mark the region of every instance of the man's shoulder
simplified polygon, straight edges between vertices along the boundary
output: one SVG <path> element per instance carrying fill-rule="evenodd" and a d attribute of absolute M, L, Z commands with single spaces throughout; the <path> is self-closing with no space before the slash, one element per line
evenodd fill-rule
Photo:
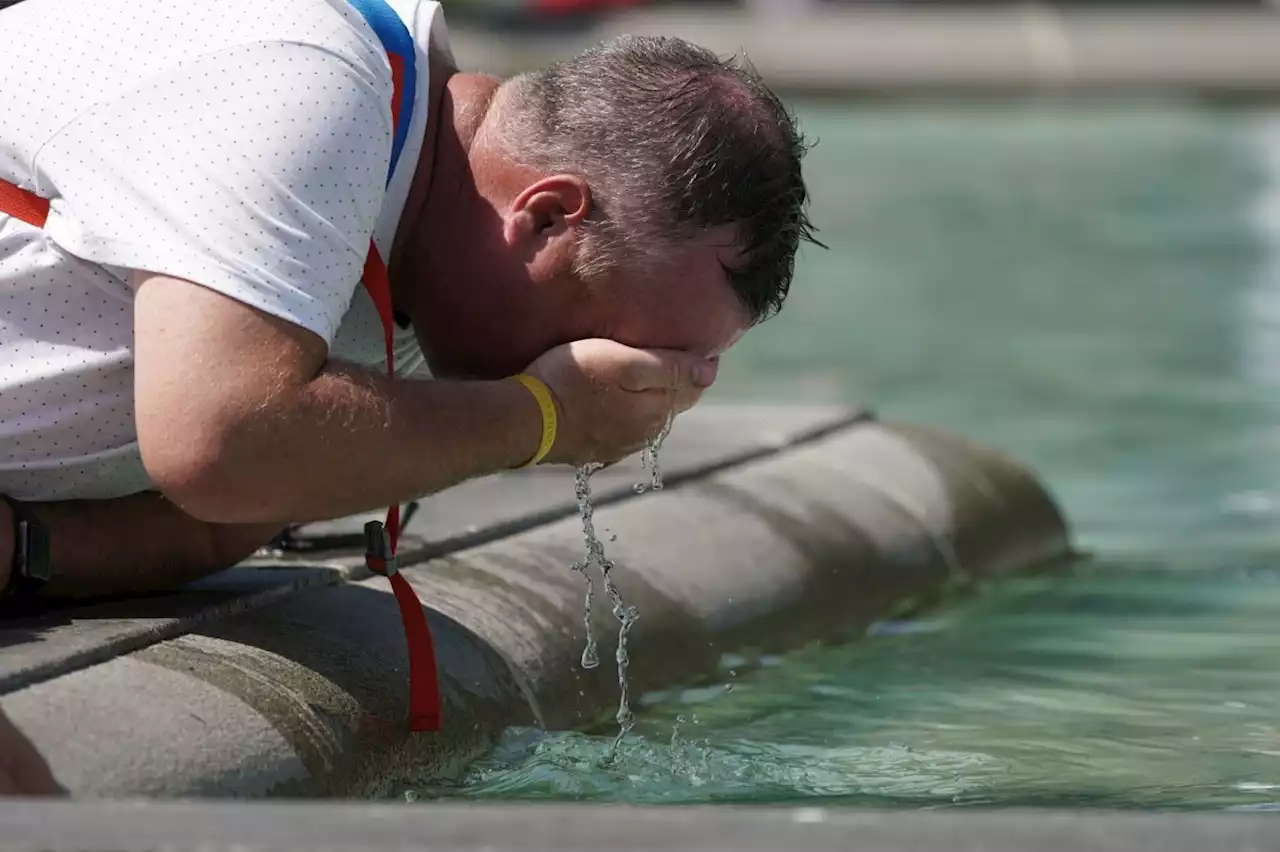
<path fill-rule="evenodd" d="M 55 128 L 94 105 L 136 90 L 154 80 L 182 74 L 182 69 L 205 59 L 273 43 L 294 48 L 310 48 L 361 68 L 379 69 L 381 46 L 370 40 L 360 18 L 346 0 L 212 0 L 176 3 L 171 0 L 24 0 L 0 12 L 0 27 L 10 48 L 0 51 L 0 70 L 5 80 L 24 80 L 19 106 L 28 102 Z M 243 64 L 245 74 L 259 74 L 262 69 Z"/>
<path fill-rule="evenodd" d="M 55 47 L 70 40 L 70 35 L 112 34 L 112 40 L 93 39 L 87 46 L 95 57 L 111 47 L 121 51 L 135 48 L 142 38 L 158 53 L 165 54 L 167 45 L 180 45 L 184 51 L 205 41 L 210 47 L 279 38 L 319 45 L 354 31 L 352 11 L 346 0 L 218 0 L 214 2 L 175 3 L 170 0 L 21 0 L 3 9 L 5 29 L 58 26 L 46 31 L 45 45 Z"/>

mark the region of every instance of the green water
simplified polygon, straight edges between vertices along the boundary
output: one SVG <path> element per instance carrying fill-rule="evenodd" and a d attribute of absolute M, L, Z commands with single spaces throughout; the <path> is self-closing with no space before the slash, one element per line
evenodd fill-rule
<path fill-rule="evenodd" d="M 870 402 L 884 416 L 937 424 L 1008 451 L 1041 472 L 1073 520 L 1080 546 L 1097 552 L 1098 560 L 1052 576 L 1012 580 L 951 601 L 913 621 L 881 625 L 862 642 L 762 660 L 729 659 L 714 683 L 645 700 L 634 735 L 614 762 L 606 761 L 612 736 L 514 731 L 458 785 L 419 794 L 502 799 L 584 799 L 635 802 L 797 802 L 895 807 L 1017 805 L 1280 810 L 1280 114 L 1132 103 L 1097 105 L 801 107 L 805 128 L 820 141 L 809 161 L 815 216 L 832 251 L 805 253 L 788 310 L 748 338 L 727 361 L 714 398 Z"/>

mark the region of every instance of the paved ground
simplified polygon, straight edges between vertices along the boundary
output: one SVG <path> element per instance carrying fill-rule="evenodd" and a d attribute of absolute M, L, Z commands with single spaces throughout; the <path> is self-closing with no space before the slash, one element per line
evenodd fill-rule
<path fill-rule="evenodd" d="M 136 852 L 162 849 L 172 852 L 312 850 L 379 852 L 412 848 L 436 852 L 732 852 L 837 852 L 1077 852 L 1266 852 L 1280 849 L 1280 820 L 1262 815 L 1121 814 L 1057 812 L 882 813 L 801 808 L 755 809 L 575 807 L 557 806 L 378 806 L 354 804 L 156 804 L 95 802 L 70 805 L 0 804 L 0 835 L 5 850 Z"/>

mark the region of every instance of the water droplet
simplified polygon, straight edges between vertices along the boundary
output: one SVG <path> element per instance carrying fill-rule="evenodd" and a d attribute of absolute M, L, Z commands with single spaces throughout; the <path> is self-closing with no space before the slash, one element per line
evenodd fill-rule
<path fill-rule="evenodd" d="M 625 604 L 611 577 L 614 563 L 606 557 L 603 546 L 596 534 L 593 521 L 594 510 L 589 477 L 602 465 L 585 465 L 576 470 L 575 489 L 587 557 L 574 563 L 572 569 L 583 574 L 587 584 L 583 618 L 586 631 L 586 642 L 581 661 L 583 668 L 589 670 L 598 667 L 599 661 L 596 641 L 592 630 L 591 617 L 594 589 L 589 570 L 592 563 L 597 567 L 613 614 L 619 623 L 618 644 L 616 657 L 620 696 L 617 720 L 621 728 L 609 755 L 614 755 L 626 735 L 634 726 L 634 717 L 631 710 L 627 674 L 629 662 L 627 651 L 627 637 L 638 616 L 636 609 Z"/>
<path fill-rule="evenodd" d="M 627 641 L 628 635 L 639 615 L 636 608 L 625 604 L 611 576 L 615 564 L 606 557 L 603 546 L 596 534 L 593 521 L 594 509 L 589 478 L 604 465 L 587 463 L 576 470 L 574 486 L 587 556 L 571 565 L 573 570 L 582 574 L 586 585 L 583 619 L 586 641 L 581 660 L 582 669 L 589 670 L 599 667 L 599 659 L 591 619 L 594 596 L 594 585 L 589 570 L 593 563 L 598 568 L 606 595 L 611 605 L 611 610 L 619 625 L 617 652 L 615 656 L 620 693 L 617 717 L 620 730 L 611 750 L 609 760 L 615 755 L 624 737 L 634 728 L 634 716 L 630 708 Z M 651 471 L 651 486 L 655 491 L 663 488 L 659 462 L 659 450 L 671 427 L 675 414 L 673 409 L 660 433 L 645 449 L 642 458 L 642 465 Z M 637 482 L 632 489 L 637 494 L 643 494 L 648 486 Z M 617 541 L 617 534 L 610 534 L 609 541 Z"/>

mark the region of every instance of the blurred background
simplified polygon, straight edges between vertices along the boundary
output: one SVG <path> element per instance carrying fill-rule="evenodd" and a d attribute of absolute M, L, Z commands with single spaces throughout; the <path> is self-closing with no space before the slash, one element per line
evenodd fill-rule
<path fill-rule="evenodd" d="M 1009 7 L 1032 5 L 1105 8 L 1120 5 L 1132 7 L 1204 7 L 1209 8 L 1274 6 L 1274 0 L 1133 0 L 1120 4 L 1106 0 L 1060 0 L 1050 3 L 1029 4 L 1015 0 L 454 0 L 449 5 L 451 18 L 496 26 L 554 26 L 571 22 L 579 24 L 624 9 L 647 8 L 681 8 L 707 10 L 745 10 L 762 15 L 792 15 L 846 8 L 881 7 L 885 8 L 926 7 L 940 8 Z"/>

